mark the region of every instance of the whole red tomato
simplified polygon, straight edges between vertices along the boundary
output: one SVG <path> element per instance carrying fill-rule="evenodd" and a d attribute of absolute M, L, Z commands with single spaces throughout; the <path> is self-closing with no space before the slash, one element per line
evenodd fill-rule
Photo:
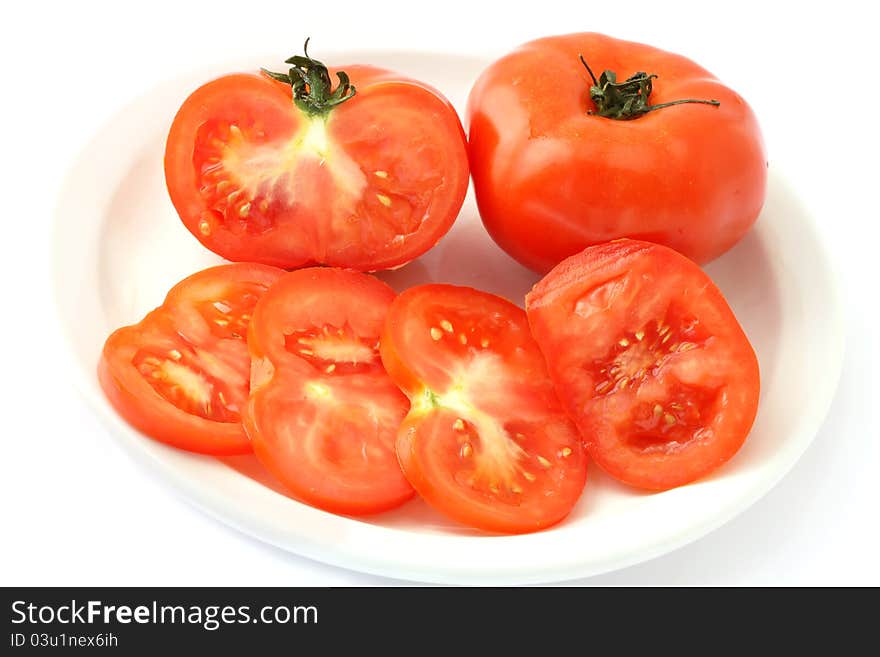
<path fill-rule="evenodd" d="M 766 159 L 762 136 L 754 114 L 745 100 L 691 60 L 653 47 L 589 32 L 543 38 L 526 44 L 492 64 L 476 82 L 468 100 L 470 162 L 480 214 L 492 238 L 517 260 L 536 271 L 546 272 L 558 262 L 592 244 L 627 237 L 664 244 L 703 264 L 730 249 L 754 223 L 765 200 Z"/>

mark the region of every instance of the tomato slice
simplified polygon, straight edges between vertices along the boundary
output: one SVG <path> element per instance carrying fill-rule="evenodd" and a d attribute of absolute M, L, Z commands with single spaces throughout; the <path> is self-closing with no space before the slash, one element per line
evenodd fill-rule
<path fill-rule="evenodd" d="M 301 501 L 332 512 L 356 515 L 379 512 L 400 505 L 415 493 L 402 474 L 394 450 L 394 438 L 410 404 L 386 373 L 379 355 L 379 338 L 387 311 L 395 295 L 391 288 L 371 276 L 349 270 L 309 268 L 285 274 L 256 305 L 247 341 L 252 359 L 251 394 L 243 419 L 257 458 Z"/>
<path fill-rule="evenodd" d="M 358 89 L 356 95 L 323 112 L 304 112 L 293 100 L 291 87 L 261 74 L 226 75 L 199 88 L 183 103 L 170 129 L 165 152 L 165 174 L 170 197 L 184 224 L 206 247 L 232 261 L 253 261 L 290 268 L 319 263 L 370 271 L 402 265 L 428 250 L 449 230 L 463 202 L 469 178 L 465 139 L 459 118 L 449 102 L 431 87 L 378 68 L 350 65 L 344 69 Z"/>
<path fill-rule="evenodd" d="M 669 248 L 640 241 L 621 240 L 588 248 L 558 265 L 527 294 L 526 305 L 532 332 L 546 357 L 557 390 L 581 432 L 592 458 L 614 477 L 632 486 L 661 490 L 689 483 L 711 472 L 733 456 L 746 439 L 756 415 L 759 395 L 759 368 L 754 350 L 718 288 L 696 264 Z"/>
<path fill-rule="evenodd" d="M 147 315 L 140 323 L 117 330 L 106 341 L 98 367 L 99 380 L 109 401 L 128 422 L 152 438 L 186 450 L 221 455 L 246 453 L 252 449 L 240 422 L 240 413 L 246 403 L 249 390 L 250 360 L 245 342 L 250 315 L 260 296 L 284 271 L 259 264 L 232 264 L 213 267 L 190 276 L 174 286 L 161 306 Z"/>
<path fill-rule="evenodd" d="M 578 499 L 586 481 L 587 459 L 578 435 L 555 394 L 540 351 L 530 335 L 524 310 L 499 297 L 469 288 L 446 285 L 424 285 L 404 291 L 391 305 L 381 343 L 381 355 L 389 374 L 408 395 L 413 405 L 397 437 L 397 453 L 404 472 L 412 485 L 431 505 L 462 523 L 490 531 L 516 533 L 539 530 L 564 519 Z"/>

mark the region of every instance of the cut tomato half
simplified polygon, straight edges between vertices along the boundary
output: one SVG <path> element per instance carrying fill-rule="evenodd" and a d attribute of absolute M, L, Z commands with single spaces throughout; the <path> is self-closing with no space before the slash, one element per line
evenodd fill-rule
<path fill-rule="evenodd" d="M 669 248 L 641 241 L 621 240 L 588 248 L 558 265 L 528 293 L 526 304 L 532 331 L 546 358 L 557 390 L 581 432 L 592 458 L 614 477 L 632 486 L 661 490 L 689 483 L 711 472 L 733 456 L 746 439 L 756 415 L 759 396 L 759 367 L 753 348 L 718 288 L 696 264 Z"/>
<path fill-rule="evenodd" d="M 165 174 L 170 197 L 184 224 L 206 247 L 232 261 L 255 261 L 290 269 L 318 263 L 369 271 L 400 266 L 428 250 L 450 229 L 463 202 L 470 179 L 464 133 L 454 108 L 440 93 L 426 85 L 374 67 L 354 65 L 330 72 L 323 64 L 306 56 L 291 58 L 291 74 L 232 74 L 207 83 L 186 99 L 175 118 L 166 143 Z M 344 76 L 331 95 L 331 76 Z"/>
<path fill-rule="evenodd" d="M 397 437 L 397 453 L 406 476 L 419 493 L 438 510 L 467 525 L 495 532 L 518 533 L 539 530 L 562 520 L 580 497 L 586 478 L 587 459 L 575 427 L 566 416 L 552 386 L 541 353 L 530 335 L 524 310 L 499 297 L 469 288 L 444 285 L 424 285 L 404 291 L 391 305 L 381 344 L 382 359 L 390 375 L 410 397 L 412 407 Z"/>
<path fill-rule="evenodd" d="M 131 424 L 152 438 L 186 450 L 210 454 L 224 455 L 250 452 L 250 444 L 240 422 L 240 413 L 246 404 L 249 388 L 250 360 L 245 342 L 250 316 L 258 299 L 283 272 L 279 269 L 257 264 L 231 264 L 214 267 L 190 276 L 174 286 L 161 306 L 147 315 L 140 323 L 117 330 L 106 341 L 99 364 L 99 380 L 106 395 L 118 412 Z"/>
<path fill-rule="evenodd" d="M 356 515 L 379 512 L 399 505 L 415 494 L 401 471 L 394 450 L 394 439 L 410 404 L 385 371 L 379 355 L 379 338 L 387 311 L 395 295 L 389 286 L 370 276 L 353 271 L 325 268 L 308 268 L 285 274 L 256 306 L 247 341 L 252 359 L 251 394 L 243 420 L 258 459 L 300 500 L 329 511 Z"/>

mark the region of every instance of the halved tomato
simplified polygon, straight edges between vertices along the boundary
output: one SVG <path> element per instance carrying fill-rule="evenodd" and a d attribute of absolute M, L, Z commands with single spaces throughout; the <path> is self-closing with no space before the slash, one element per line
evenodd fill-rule
<path fill-rule="evenodd" d="M 335 513 L 368 514 L 396 507 L 415 493 L 404 477 L 394 452 L 394 438 L 410 404 L 388 376 L 379 357 L 379 338 L 387 311 L 395 295 L 391 288 L 371 276 L 348 270 L 312 267 L 285 274 L 256 305 L 247 343 L 252 357 L 251 396 L 242 419 L 257 457 L 296 497 L 309 504 Z"/>
<path fill-rule="evenodd" d="M 236 74 L 224 76 L 200 87 L 183 103 L 171 127 L 165 151 L 165 176 L 171 199 L 185 225 L 206 247 L 232 261 L 253 261 L 289 268 L 319 263 L 370 271 L 403 265 L 431 248 L 451 227 L 466 195 L 469 173 L 464 133 L 454 108 L 439 92 L 424 84 L 378 68 L 356 65 L 332 70 L 307 55 L 289 58 L 290 73 Z M 331 72 L 339 77 L 338 87 L 332 88 Z"/>
<path fill-rule="evenodd" d="M 578 499 L 586 481 L 587 459 L 577 432 L 555 394 L 540 351 L 530 335 L 524 310 L 499 297 L 469 288 L 446 285 L 424 285 L 404 291 L 391 305 L 381 343 L 381 355 L 389 374 L 408 395 L 413 405 L 397 437 L 397 453 L 404 472 L 412 485 L 431 505 L 462 523 L 490 531 L 516 533 L 538 530 L 564 519 Z"/>
<path fill-rule="evenodd" d="M 557 390 L 581 432 L 592 458 L 614 477 L 632 486 L 660 490 L 682 485 L 702 477 L 730 459 L 745 441 L 756 415 L 759 396 L 759 367 L 753 348 L 718 288 L 696 264 L 667 247 L 640 241 L 621 240 L 588 248 L 558 265 L 527 294 L 526 305 L 532 332 L 546 357 Z"/>
<path fill-rule="evenodd" d="M 190 276 L 173 287 L 160 307 L 148 314 L 140 323 L 117 330 L 106 341 L 99 364 L 99 380 L 110 402 L 128 422 L 152 438 L 180 448 L 202 453 L 223 455 L 249 452 L 251 448 L 240 421 L 240 413 L 248 399 L 250 360 L 245 342 L 250 315 L 258 299 L 284 271 L 276 268 L 257 264 L 230 264 L 210 268 Z"/>

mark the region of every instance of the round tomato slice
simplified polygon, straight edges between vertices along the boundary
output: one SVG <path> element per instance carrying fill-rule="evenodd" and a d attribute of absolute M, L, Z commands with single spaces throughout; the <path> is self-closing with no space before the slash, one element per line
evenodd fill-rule
<path fill-rule="evenodd" d="M 300 500 L 331 512 L 358 515 L 388 510 L 413 497 L 414 491 L 403 476 L 394 451 L 394 438 L 410 404 L 386 373 L 379 355 L 379 338 L 389 305 L 395 296 L 391 288 L 371 276 L 348 270 L 309 268 L 285 274 L 256 305 L 247 341 L 252 359 L 251 394 L 243 419 L 257 458 Z"/>
<path fill-rule="evenodd" d="M 592 458 L 614 477 L 632 486 L 661 490 L 689 483 L 711 472 L 734 455 L 746 439 L 756 415 L 759 396 L 759 368 L 754 350 L 718 288 L 696 264 L 669 248 L 640 241 L 621 240 L 589 248 L 559 264 L 527 294 L 526 305 L 532 332 L 546 357 L 557 390 L 581 432 Z"/>
<path fill-rule="evenodd" d="M 381 343 L 382 360 L 391 376 L 408 395 L 413 405 L 396 439 L 398 457 L 409 482 L 436 509 L 465 524 L 491 531 L 509 533 L 535 531 L 563 520 L 578 499 L 586 482 L 587 459 L 575 427 L 567 417 L 555 393 L 541 353 L 529 333 L 525 312 L 502 298 L 469 288 L 444 285 L 424 285 L 404 291 L 391 305 Z"/>
<path fill-rule="evenodd" d="M 249 264 L 230 264 L 211 268 L 188 277 L 172 288 L 162 306 L 148 314 L 140 323 L 117 330 L 106 341 L 99 364 L 98 374 L 103 390 L 114 407 L 128 422 L 152 438 L 186 450 L 217 455 L 239 454 L 252 451 L 240 422 L 240 414 L 248 398 L 250 361 L 245 342 L 250 315 L 260 296 L 284 271 L 273 267 Z"/>
<path fill-rule="evenodd" d="M 165 179 L 173 203 L 186 227 L 209 249 L 232 261 L 253 261 L 289 268 L 320 263 L 368 271 L 401 266 L 431 248 L 450 229 L 464 200 L 469 178 L 464 132 L 454 108 L 436 89 L 378 68 L 355 65 L 331 72 L 341 77 L 339 85 L 331 92 L 331 73 L 322 63 L 307 57 L 293 57 L 290 74 L 237 74 L 224 76 L 199 88 L 183 103 L 171 127 L 165 151 Z"/>

